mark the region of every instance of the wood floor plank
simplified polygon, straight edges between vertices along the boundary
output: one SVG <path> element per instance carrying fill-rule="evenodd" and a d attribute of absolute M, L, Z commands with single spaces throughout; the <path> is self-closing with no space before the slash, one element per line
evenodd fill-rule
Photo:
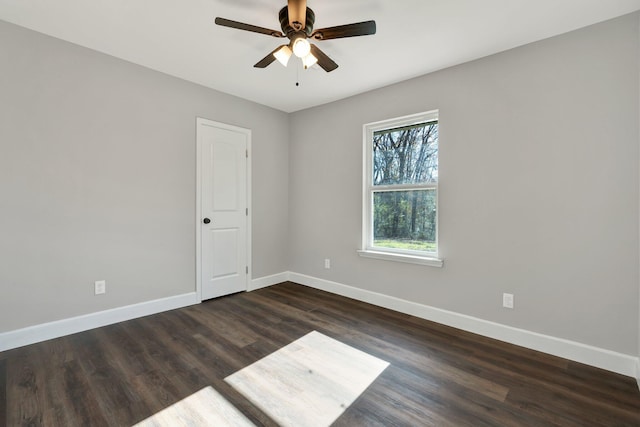
<path fill-rule="evenodd" d="M 43 425 L 70 425 L 77 424 L 73 414 L 70 410 L 65 393 L 59 393 L 60 385 L 64 383 L 64 367 L 68 360 L 74 359 L 65 339 L 51 340 L 43 343 L 44 351 L 38 353 L 34 355 L 34 361 L 39 366 L 38 375 L 44 378 L 42 382 L 46 388 L 44 395 L 45 403 L 44 401 L 45 409 L 43 413 Z"/>
<path fill-rule="evenodd" d="M 7 424 L 10 426 L 17 426 L 32 425 L 36 426 L 43 425 L 43 414 L 45 410 L 44 397 L 45 384 L 42 376 L 38 375 L 39 369 L 39 364 L 35 357 L 37 350 L 32 347 L 17 353 L 19 356 L 7 360 L 7 371 L 8 375 L 7 386 L 7 400 L 8 408 Z"/>
<path fill-rule="evenodd" d="M 173 395 L 175 401 L 166 403 L 174 403 L 198 391 L 209 384 L 217 391 L 221 393 L 245 415 L 257 425 L 274 426 L 273 422 L 223 381 L 226 376 L 245 366 L 250 362 L 238 358 L 236 347 L 222 336 L 214 334 L 213 330 L 206 327 L 210 319 L 194 328 L 195 334 L 188 330 L 185 331 L 183 321 L 192 322 L 181 316 L 175 316 L 175 311 L 142 319 L 133 326 L 139 329 L 139 333 L 145 337 L 143 343 L 154 359 L 154 364 L 166 374 L 170 383 L 178 388 L 179 392 Z M 199 310 L 190 307 L 181 311 L 182 314 L 189 313 L 191 318 L 197 322 Z M 147 413 L 143 419 L 151 415 Z"/>
<path fill-rule="evenodd" d="M 106 343 L 99 339 L 99 334 L 104 333 L 104 329 L 91 331 L 90 334 L 77 334 L 71 337 L 78 355 L 78 363 L 87 380 L 90 392 L 95 398 L 104 417 L 109 425 L 125 425 L 137 417 L 137 413 L 145 413 L 149 412 L 147 404 L 130 385 L 125 372 L 120 370 L 116 361 L 111 359 L 108 355 Z"/>
<path fill-rule="evenodd" d="M 7 373 L 6 366 L 7 364 L 6 359 L 2 358 L 0 361 L 0 426 L 7 426 Z"/>
<path fill-rule="evenodd" d="M 73 413 L 72 421 L 69 425 L 78 425 L 104 426 L 109 425 L 105 416 L 105 411 L 101 410 L 98 400 L 100 397 L 95 395 L 93 391 L 89 385 L 88 380 L 77 360 L 72 360 L 65 363 L 62 369 L 63 379 L 63 383 L 56 386 L 60 388 L 54 393 L 64 395 L 70 412 Z"/>
<path fill-rule="evenodd" d="M 207 325 L 215 328 L 216 334 L 220 335 L 225 338 L 239 348 L 240 348 L 253 343 L 260 338 L 255 332 L 245 326 L 240 319 L 235 316 L 233 312 L 226 312 L 224 316 L 218 315 L 218 313 L 214 311 L 208 311 L 206 318 Z M 206 307 L 195 307 L 191 310 L 197 312 L 207 309 Z"/>
<path fill-rule="evenodd" d="M 353 324 L 346 327 L 341 324 L 335 323 L 326 328 L 333 334 L 340 336 L 350 345 L 365 344 L 364 350 L 394 364 L 404 364 L 408 361 L 413 364 L 429 370 L 439 372 L 441 381 L 450 381 L 457 384 L 473 388 L 499 401 L 503 402 L 509 389 L 453 367 L 448 366 L 427 354 L 421 354 L 409 351 L 404 347 L 400 347 L 366 334 L 360 334 Z M 286 305 L 291 315 L 297 314 L 304 318 L 313 319 L 315 324 L 322 323 L 322 310 L 305 311 L 295 308 L 284 302 L 272 302 L 272 306 L 277 305 Z M 324 316 L 328 318 L 335 318 L 335 316 Z"/>
<path fill-rule="evenodd" d="M 130 426 L 209 386 L 258 426 L 276 426 L 275 422 L 223 379 L 278 350 L 314 330 L 392 364 L 354 401 L 335 422 L 334 426 L 640 426 L 640 392 L 634 379 L 501 342 L 293 283 L 287 282 L 248 293 L 241 293 L 204 302 L 198 305 L 154 315 L 0 353 L 0 426 L 46 425 L 83 426 Z"/>

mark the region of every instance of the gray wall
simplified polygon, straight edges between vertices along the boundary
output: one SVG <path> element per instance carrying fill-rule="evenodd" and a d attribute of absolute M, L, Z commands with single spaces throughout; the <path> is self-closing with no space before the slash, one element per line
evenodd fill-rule
<path fill-rule="evenodd" d="M 638 355 L 639 273 L 639 244 L 638 17 L 637 13 L 320 107 L 294 113 L 291 117 L 290 181 L 290 271 L 301 273 L 524 329 L 632 355 Z M 360 258 L 356 253 L 361 240 L 362 124 L 434 109 L 440 109 L 440 247 L 445 266 L 437 268 Z M 501 307 L 502 292 L 515 293 L 515 310 L 508 310 Z M 331 270 L 323 269 L 323 258 L 332 258 Z"/>
<path fill-rule="evenodd" d="M 288 115 L 33 32 L 0 21 L 0 332 L 195 290 L 195 116 L 253 129 L 253 278 L 289 270 L 627 354 L 638 354 L 640 346 L 639 207 L 639 119 L 638 14 L 634 14 L 328 105 Z M 358 258 L 361 224 L 362 124 L 436 108 L 441 109 L 440 235 L 443 269 Z M 501 292 L 514 292 L 516 309 L 501 309 Z M 108 293 L 99 297 L 93 296 L 93 280 L 107 279 Z M 332 258 L 332 270 L 323 269 L 323 258 Z"/>
<path fill-rule="evenodd" d="M 107 309 L 195 291 L 195 202 L 196 116 L 253 129 L 253 278 L 279 273 L 288 269 L 286 242 L 288 202 L 288 116 L 284 113 L 199 86 L 0 21 L 0 332 Z M 107 294 L 93 296 L 93 281 L 107 279 Z"/>

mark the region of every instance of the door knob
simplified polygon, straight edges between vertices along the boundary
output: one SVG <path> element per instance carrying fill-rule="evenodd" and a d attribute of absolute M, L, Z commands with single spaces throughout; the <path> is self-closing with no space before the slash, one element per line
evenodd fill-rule
<path fill-rule="evenodd" d="M 212 221 L 208 218 L 204 218 L 203 221 L 204 224 L 208 224 Z"/>

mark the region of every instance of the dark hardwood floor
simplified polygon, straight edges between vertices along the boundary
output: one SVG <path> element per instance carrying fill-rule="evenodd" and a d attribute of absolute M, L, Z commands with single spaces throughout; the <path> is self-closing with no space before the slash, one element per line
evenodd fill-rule
<path fill-rule="evenodd" d="M 208 301 L 199 305 L 129 321 L 0 353 L 0 425 L 17 426 L 130 426 L 210 384 L 257 425 L 275 425 L 265 415 L 224 382 L 225 377 L 314 330 L 389 362 L 389 366 L 377 379 L 333 425 L 340 426 L 640 426 L 640 393 L 634 379 L 500 342 L 292 283 L 283 284 Z"/>

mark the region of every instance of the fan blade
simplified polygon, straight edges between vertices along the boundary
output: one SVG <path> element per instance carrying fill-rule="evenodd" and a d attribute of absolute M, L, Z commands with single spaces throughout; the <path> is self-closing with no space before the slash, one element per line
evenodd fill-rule
<path fill-rule="evenodd" d="M 275 49 L 262 59 L 253 66 L 256 68 L 265 68 L 276 60 L 276 57 L 273 55 L 284 46 L 288 46 L 286 45 L 281 45 Z"/>
<path fill-rule="evenodd" d="M 310 37 L 320 40 L 324 40 L 341 38 L 358 36 L 371 35 L 376 33 L 376 25 L 375 21 L 372 20 L 363 22 L 332 27 L 315 30 Z"/>
<path fill-rule="evenodd" d="M 330 72 L 338 68 L 338 65 L 329 57 L 316 46 L 311 43 L 311 54 L 317 58 L 318 60 L 317 64 L 327 72 Z"/>
<path fill-rule="evenodd" d="M 243 23 L 219 17 L 215 17 L 215 24 L 222 26 L 243 30 L 258 33 L 269 35 L 276 37 L 286 37 L 282 32 L 261 27 Z"/>
<path fill-rule="evenodd" d="M 305 28 L 306 22 L 306 0 L 288 0 L 288 10 L 289 24 L 294 30 L 299 31 Z"/>

